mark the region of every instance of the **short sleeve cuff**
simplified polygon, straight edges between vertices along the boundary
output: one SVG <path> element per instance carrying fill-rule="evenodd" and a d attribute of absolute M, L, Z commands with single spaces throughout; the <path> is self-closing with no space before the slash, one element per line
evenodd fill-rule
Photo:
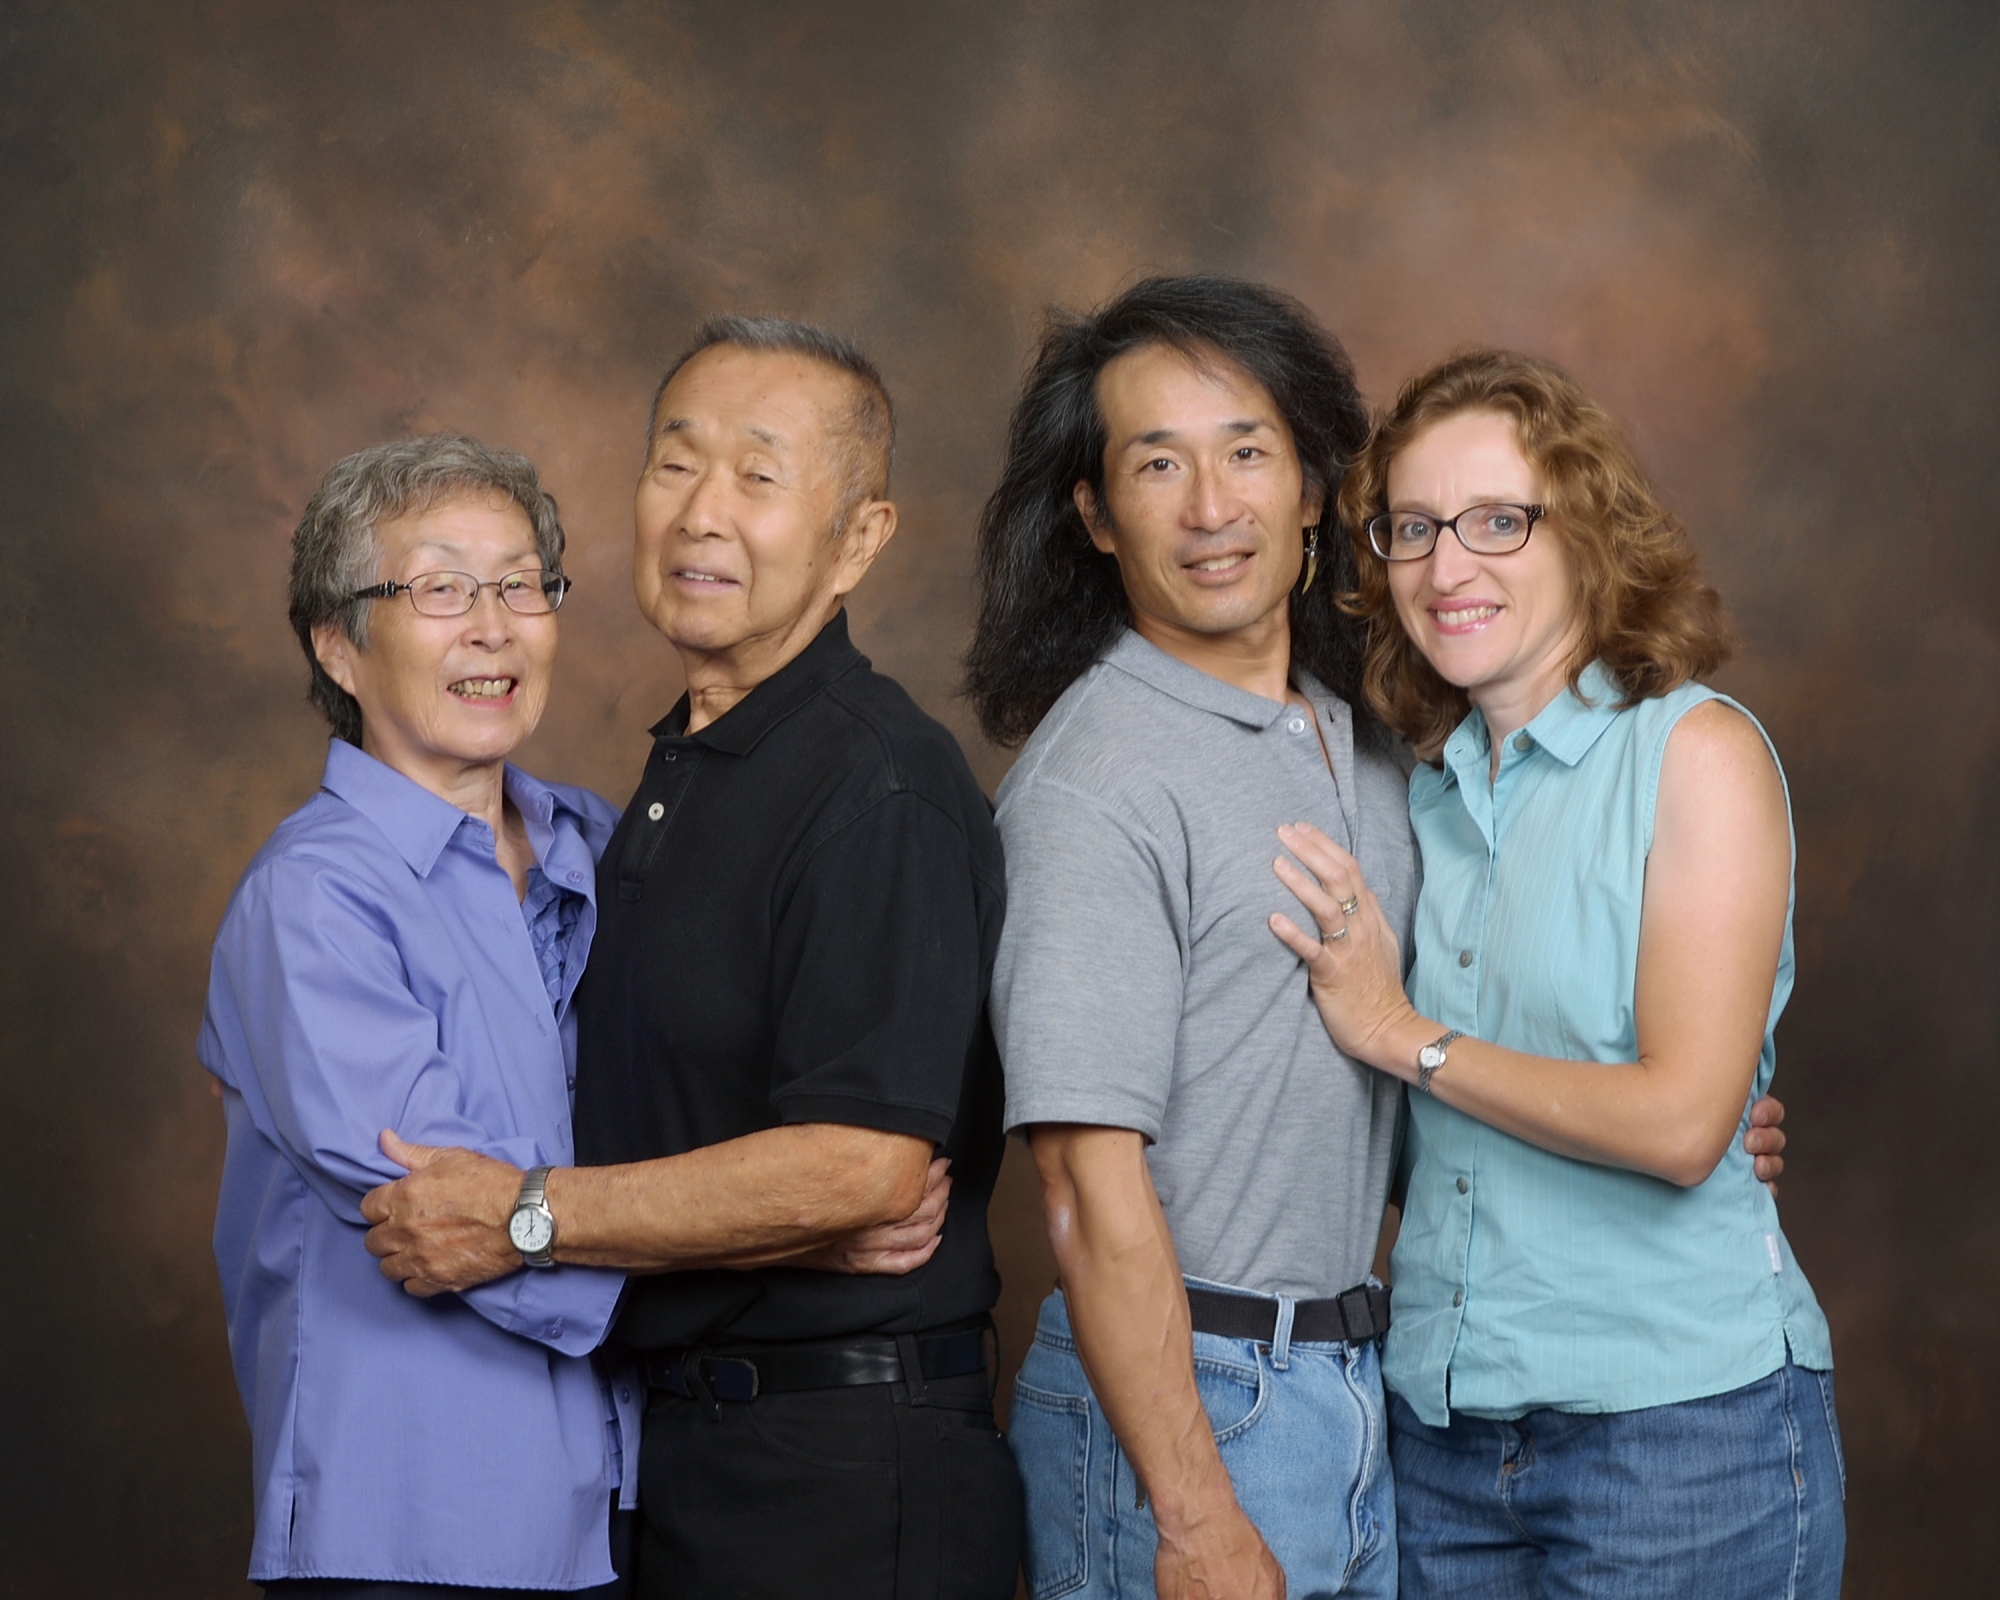
<path fill-rule="evenodd" d="M 782 1124 L 828 1123 L 920 1137 L 936 1144 L 943 1144 L 952 1132 L 954 1118 L 930 1108 L 875 1100 L 862 1097 L 822 1093 L 799 1093 L 780 1096 L 774 1104 Z"/>
<path fill-rule="evenodd" d="M 1038 1124 L 1068 1124 L 1122 1128 L 1140 1133 L 1151 1144 L 1160 1138 L 1164 1108 L 1151 1099 L 1098 1084 L 1085 1094 L 1055 1086 L 1039 1086 L 1020 1093 L 1009 1087 L 1003 1119 L 1006 1132 L 1013 1133 Z"/>

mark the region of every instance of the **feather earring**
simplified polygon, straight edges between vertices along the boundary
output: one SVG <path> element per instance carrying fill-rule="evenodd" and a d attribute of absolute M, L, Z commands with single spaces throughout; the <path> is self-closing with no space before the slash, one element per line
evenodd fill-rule
<path fill-rule="evenodd" d="M 1316 577 L 1320 542 L 1320 528 L 1315 524 L 1306 543 L 1304 578 L 1299 590 L 1300 597 L 1309 592 Z"/>

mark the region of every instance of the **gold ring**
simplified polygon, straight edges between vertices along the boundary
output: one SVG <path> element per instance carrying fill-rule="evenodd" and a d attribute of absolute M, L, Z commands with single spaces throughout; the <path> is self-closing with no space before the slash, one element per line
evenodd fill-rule
<path fill-rule="evenodd" d="M 1339 902 L 1339 909 L 1344 916 L 1351 916 L 1358 911 L 1360 902 L 1358 897 L 1350 897 Z"/>

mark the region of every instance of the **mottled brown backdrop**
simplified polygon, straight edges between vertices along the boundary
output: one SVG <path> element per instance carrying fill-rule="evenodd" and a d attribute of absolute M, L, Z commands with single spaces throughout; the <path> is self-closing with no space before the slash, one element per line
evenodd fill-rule
<path fill-rule="evenodd" d="M 6 1160 L 0 1590 L 12 1596 L 241 1596 L 249 1521 L 246 1434 L 230 1378 L 208 1233 L 222 1129 L 192 1051 L 211 936 L 242 864 L 315 783 L 323 748 L 281 606 L 288 528 L 327 463 L 377 438 L 446 425 L 527 451 L 563 500 L 578 578 L 558 692 L 530 763 L 623 798 L 678 681 L 627 595 L 628 508 L 646 399 L 664 358 L 703 312 L 770 309 L 847 329 L 879 356 L 902 406 L 901 534 L 853 607 L 861 645 L 958 732 L 984 781 L 1004 772 L 952 687 L 969 624 L 969 538 L 1040 308 L 1096 300 L 1148 270 L 1220 269 L 1269 279 L 1303 296 L 1347 340 L 1372 395 L 1461 341 L 1504 341 L 1559 358 L 1628 419 L 1734 606 L 1746 647 L 1723 681 L 1764 715 L 1790 768 L 1799 826 L 1799 986 L 1780 1036 L 1796 1163 L 1783 1188 L 1787 1223 L 1834 1325 L 1851 1481 L 1851 1595 L 1963 1596 L 2000 1587 L 1995 1030 L 1997 751 L 2000 25 L 1980 0 L 1648 3 L 1643 0 L 1288 0 L 1284 3 L 300 3 L 0 3 L 0 819 Z M 1018 1162 L 996 1208 L 1013 1348 L 1050 1273 Z"/>

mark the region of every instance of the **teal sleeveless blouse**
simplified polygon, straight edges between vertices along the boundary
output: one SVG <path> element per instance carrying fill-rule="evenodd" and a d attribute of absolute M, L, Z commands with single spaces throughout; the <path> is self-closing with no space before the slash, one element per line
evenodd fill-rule
<path fill-rule="evenodd" d="M 1793 986 L 1791 906 L 1758 1067 L 1736 1138 L 1711 1177 L 1693 1188 L 1548 1153 L 1414 1092 L 1403 1164 L 1408 1196 L 1393 1259 L 1394 1318 L 1384 1353 L 1384 1377 L 1428 1425 L 1444 1426 L 1452 1408 L 1480 1417 L 1512 1417 L 1540 1407 L 1588 1414 L 1636 1409 L 1727 1392 L 1775 1372 L 1787 1358 L 1819 1371 L 1832 1368 L 1829 1328 L 1741 1144 L 1751 1102 L 1770 1086 L 1775 1064 L 1772 1031 Z M 1477 709 L 1447 739 L 1441 769 L 1419 764 L 1411 780 L 1410 811 L 1423 862 L 1410 995 L 1419 1012 L 1445 1026 L 1522 1052 L 1613 1064 L 1637 1059 L 1634 1000 L 1643 888 L 1665 743 L 1683 714 L 1718 694 L 1696 683 L 1617 711 L 1618 684 L 1599 663 L 1508 741 L 1492 780 L 1488 729 Z"/>

